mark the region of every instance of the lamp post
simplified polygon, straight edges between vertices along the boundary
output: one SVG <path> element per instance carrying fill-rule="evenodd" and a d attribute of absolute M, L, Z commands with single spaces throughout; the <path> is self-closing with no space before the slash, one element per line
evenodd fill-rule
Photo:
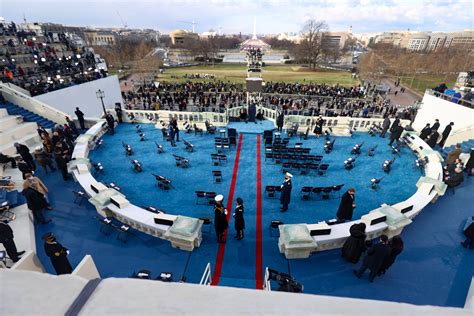
<path fill-rule="evenodd" d="M 107 114 L 104 103 L 103 99 L 105 98 L 105 94 L 104 91 L 103 91 L 99 89 L 100 90 L 96 91 L 96 97 L 101 100 L 102 108 L 103 108 L 104 116 L 104 118 Z"/>

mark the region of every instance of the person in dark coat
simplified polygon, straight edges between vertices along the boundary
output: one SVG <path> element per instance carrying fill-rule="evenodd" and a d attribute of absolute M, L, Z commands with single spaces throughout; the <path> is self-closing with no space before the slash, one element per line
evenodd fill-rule
<path fill-rule="evenodd" d="M 396 128 L 395 127 L 399 126 L 400 122 L 400 118 L 398 117 L 396 117 L 392 124 L 390 128 L 390 132 L 394 132 L 392 131 Z"/>
<path fill-rule="evenodd" d="M 172 125 L 171 122 L 168 127 L 168 133 L 170 142 L 172 147 L 176 147 L 175 141 L 174 137 L 175 139 L 175 129 Z"/>
<path fill-rule="evenodd" d="M 454 124 L 452 121 L 451 123 L 447 125 L 442 133 L 442 138 L 439 144 L 440 147 L 444 147 L 444 145 L 447 139 L 448 138 Z"/>
<path fill-rule="evenodd" d="M 390 253 L 389 254 L 384 261 L 382 265 L 378 274 L 379 276 L 385 274 L 386 272 L 393 264 L 398 255 L 403 251 L 404 245 L 402 238 L 399 236 L 394 236 L 390 242 L 388 244 L 390 249 Z"/>
<path fill-rule="evenodd" d="M 17 165 L 18 169 L 22 172 L 22 175 L 23 179 L 26 179 L 25 175 L 29 173 L 33 173 L 33 171 L 30 166 L 31 165 L 27 164 L 21 157 L 19 158 L 18 159 Z"/>
<path fill-rule="evenodd" d="M 463 242 L 461 242 L 461 245 L 465 248 L 470 249 L 474 249 L 474 216 L 470 219 L 468 219 L 468 223 L 466 223 L 466 225 L 463 230 L 464 235 L 466 236 L 466 240 Z"/>
<path fill-rule="evenodd" d="M 435 119 L 435 122 L 431 128 L 431 131 L 437 131 L 440 126 L 439 119 Z"/>
<path fill-rule="evenodd" d="M 43 214 L 43 210 L 49 207 L 49 205 L 44 196 L 44 195 L 36 190 L 31 186 L 29 181 L 25 181 L 23 184 L 23 189 L 22 194 L 25 196 L 28 208 L 32 211 L 35 221 L 41 224 L 46 224 L 52 221 L 50 219 L 46 220 Z"/>
<path fill-rule="evenodd" d="M 18 167 L 17 166 L 16 160 L 12 157 L 10 157 L 1 153 L 0 154 L 0 163 L 11 163 L 11 167 L 14 168 Z"/>
<path fill-rule="evenodd" d="M 382 124 L 382 130 L 380 136 L 381 138 L 385 138 L 386 133 L 388 130 L 390 126 L 390 120 L 388 116 L 386 116 Z"/>
<path fill-rule="evenodd" d="M 78 121 L 82 130 L 85 130 L 85 125 L 84 114 L 77 106 L 74 113 L 75 113 L 78 119 Z"/>
<path fill-rule="evenodd" d="M 454 171 L 454 173 L 450 173 L 448 177 L 445 177 L 444 181 L 448 187 L 453 188 L 459 185 L 464 181 L 464 177 L 462 171 L 462 169 L 458 167 L 456 167 Z"/>
<path fill-rule="evenodd" d="M 64 181 L 68 181 L 69 177 L 67 169 L 67 164 L 69 161 L 69 152 L 67 146 L 62 141 L 58 141 L 56 144 L 54 151 L 56 164 L 59 170 L 60 170 Z"/>
<path fill-rule="evenodd" d="M 227 210 L 224 208 L 223 203 L 223 195 L 218 195 L 215 197 L 214 216 L 214 222 L 217 238 L 219 243 L 225 243 L 225 231 L 226 231 L 228 227 L 227 214 Z"/>
<path fill-rule="evenodd" d="M 426 142 L 430 147 L 434 149 L 437 143 L 438 137 L 439 139 L 439 134 L 436 130 L 432 130 L 432 131 L 427 141 Z"/>
<path fill-rule="evenodd" d="M 315 124 L 315 127 L 313 131 L 318 138 L 322 135 L 323 131 L 324 118 L 323 120 L 322 116 L 319 116 Z"/>
<path fill-rule="evenodd" d="M 355 189 L 351 187 L 348 191 L 343 194 L 337 213 L 337 219 L 343 221 L 347 221 L 352 219 L 353 211 L 356 206 L 355 203 Z"/>
<path fill-rule="evenodd" d="M 403 126 L 399 125 L 398 125 L 391 131 L 389 145 L 392 146 L 393 142 L 396 141 L 397 141 L 397 145 L 399 143 L 399 139 L 401 136 L 404 130 Z"/>
<path fill-rule="evenodd" d="M 116 115 L 119 123 L 123 123 L 123 112 L 121 106 L 121 104 L 120 103 L 116 103 L 115 108 Z"/>
<path fill-rule="evenodd" d="M 282 132 L 284 121 L 284 116 L 283 112 L 279 114 L 277 118 L 276 123 L 278 130 L 278 132 Z"/>
<path fill-rule="evenodd" d="M 240 240 L 244 238 L 245 221 L 244 220 L 244 208 L 243 201 L 240 197 L 236 199 L 236 203 L 237 205 L 233 216 L 235 222 L 234 226 L 236 231 L 236 236 L 234 237 Z"/>
<path fill-rule="evenodd" d="M 18 252 L 14 240 L 14 236 L 13 231 L 9 225 L 7 220 L 2 220 L 4 221 L 0 221 L 0 243 L 2 243 L 10 259 L 14 262 L 15 262 L 19 261 L 21 254 L 22 256 L 25 252 L 26 251 L 22 251 Z"/>
<path fill-rule="evenodd" d="M 176 142 L 180 142 L 179 137 L 179 131 L 177 118 L 176 116 L 171 120 L 170 124 L 172 127 L 174 131 L 174 135 L 176 136 Z"/>
<path fill-rule="evenodd" d="M 75 138 L 80 135 L 75 124 L 73 120 L 72 120 L 68 117 L 66 117 L 67 126 L 69 127 L 71 132 L 72 132 L 74 138 Z"/>
<path fill-rule="evenodd" d="M 42 238 L 44 241 L 44 247 L 46 255 L 50 258 L 52 264 L 57 274 L 57 275 L 68 274 L 72 273 L 73 270 L 69 261 L 67 257 L 69 252 L 67 248 L 66 248 L 56 241 L 54 234 L 50 232 L 43 235 Z"/>
<path fill-rule="evenodd" d="M 474 149 L 471 149 L 470 154 L 470 156 L 467 162 L 466 161 L 465 169 L 467 173 L 468 176 L 472 176 L 472 171 L 474 167 Z"/>
<path fill-rule="evenodd" d="M 368 251 L 359 270 L 353 270 L 354 274 L 359 278 L 361 278 L 365 271 L 368 269 L 370 270 L 369 279 L 370 282 L 373 282 L 375 277 L 378 273 L 384 262 L 390 253 L 390 249 L 388 245 L 388 237 L 385 235 L 381 235 L 380 239 L 380 243 L 373 245 Z"/>
<path fill-rule="evenodd" d="M 105 118 L 107 122 L 107 125 L 109 129 L 111 135 L 114 135 L 115 131 L 115 121 L 113 116 L 109 113 L 108 113 Z"/>
<path fill-rule="evenodd" d="M 431 128 L 429 122 L 421 131 L 419 136 L 420 138 L 420 139 L 424 140 L 428 137 L 431 132 Z"/>
<path fill-rule="evenodd" d="M 291 198 L 291 194 L 292 186 L 291 178 L 293 177 L 290 173 L 286 173 L 285 175 L 285 179 L 283 183 L 280 188 L 281 188 L 280 201 L 280 212 L 285 212 L 288 210 L 288 206 L 290 202 Z"/>
<path fill-rule="evenodd" d="M 14 145 L 18 154 L 19 154 L 26 163 L 30 166 L 31 170 L 35 171 L 36 170 L 36 166 L 34 162 L 34 159 L 30 152 L 29 148 L 25 145 L 17 143 L 14 143 Z"/>
<path fill-rule="evenodd" d="M 346 240 L 342 248 L 341 256 L 349 262 L 354 263 L 358 262 L 362 254 L 366 249 L 366 233 L 365 235 L 366 223 L 361 223 L 357 224 L 353 224 L 350 228 L 350 236 Z"/>

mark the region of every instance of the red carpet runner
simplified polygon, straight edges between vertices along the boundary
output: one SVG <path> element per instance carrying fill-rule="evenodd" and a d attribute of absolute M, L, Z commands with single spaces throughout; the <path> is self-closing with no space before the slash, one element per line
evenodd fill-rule
<path fill-rule="evenodd" d="M 261 187 L 261 142 L 260 133 L 257 136 L 257 155 L 256 159 L 257 163 L 256 170 L 257 183 L 256 190 L 256 242 L 256 273 L 255 277 L 256 285 L 256 289 L 263 289 L 262 272 L 262 201 L 261 196 L 262 192 Z"/>
<path fill-rule="evenodd" d="M 227 221 L 229 222 L 231 215 L 233 211 L 232 209 L 232 205 L 234 197 L 234 193 L 236 182 L 238 170 L 243 134 L 241 133 L 239 138 L 236 155 L 234 166 L 232 179 L 227 200 Z M 219 280 L 222 269 L 223 260 L 224 258 L 225 244 L 219 244 L 217 257 L 214 269 L 214 272 L 212 280 L 211 285 L 218 285 Z M 228 229 L 224 234 L 224 239 L 228 239 L 227 238 Z"/>

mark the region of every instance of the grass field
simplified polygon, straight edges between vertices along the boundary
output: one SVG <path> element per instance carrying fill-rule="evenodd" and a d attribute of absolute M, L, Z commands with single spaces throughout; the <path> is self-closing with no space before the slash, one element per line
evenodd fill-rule
<path fill-rule="evenodd" d="M 268 82 L 270 81 L 297 82 L 313 82 L 331 84 L 329 85 L 340 84 L 346 86 L 353 86 L 359 84 L 359 80 L 352 79 L 350 72 L 321 70 L 311 71 L 307 68 L 296 65 L 268 65 L 263 68 L 263 79 Z M 215 80 L 230 81 L 236 83 L 244 83 L 246 76 L 246 66 L 239 64 L 221 64 L 213 66 L 198 66 L 166 69 L 164 73 L 159 75 L 158 80 L 170 82 L 182 82 L 190 79 L 183 78 L 185 74 L 205 73 L 215 75 Z M 203 81 L 203 79 L 194 79 L 197 81 Z"/>
<path fill-rule="evenodd" d="M 457 77 L 449 77 L 445 78 L 445 76 L 427 75 L 417 75 L 412 81 L 412 77 L 401 77 L 401 83 L 406 86 L 411 88 L 419 93 L 424 94 L 426 89 L 433 88 L 437 86 L 442 83 L 445 83 L 449 88 L 453 87 L 456 81 Z"/>

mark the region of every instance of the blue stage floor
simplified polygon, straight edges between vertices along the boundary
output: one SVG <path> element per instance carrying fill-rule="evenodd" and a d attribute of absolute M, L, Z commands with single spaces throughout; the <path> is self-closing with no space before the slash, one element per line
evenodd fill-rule
<path fill-rule="evenodd" d="M 255 123 L 251 122 L 246 123 L 244 122 L 232 122 L 227 125 L 228 128 L 234 128 L 236 129 L 238 133 L 259 134 L 264 134 L 262 133 L 266 130 L 272 130 L 276 129 L 276 128 L 275 124 L 271 121 L 267 120 L 262 120 L 264 121 L 256 121 Z"/>
<path fill-rule="evenodd" d="M 391 173 L 387 176 L 381 169 L 382 161 L 392 157 L 386 140 L 357 133 L 351 138 L 338 137 L 333 153 L 327 155 L 322 153 L 323 139 L 310 138 L 303 145 L 313 147 L 312 153 L 324 155 L 323 162 L 331 164 L 326 177 L 295 175 L 290 210 L 283 214 L 278 211 L 278 201 L 262 196 L 261 233 L 261 268 L 268 267 L 291 274 L 304 284 L 306 293 L 375 299 L 445 306 L 463 306 L 468 287 L 474 271 L 474 253 L 459 246 L 462 236 L 461 229 L 466 218 L 472 214 L 472 197 L 473 179 L 469 178 L 456 192 L 454 196 L 450 193 L 425 209 L 403 233 L 405 249 L 387 274 L 371 283 L 366 279 L 356 279 L 351 272 L 355 266 L 340 259 L 340 250 L 318 253 L 307 259 L 287 261 L 278 251 L 278 238 L 269 236 L 269 222 L 277 218 L 287 223 L 314 222 L 334 217 L 339 201 L 303 201 L 298 197 L 302 185 L 318 186 L 341 184 L 355 187 L 357 191 L 355 218 L 384 203 L 392 203 L 405 199 L 415 192 L 419 171 L 413 168 L 415 156 L 405 148 L 395 162 Z M 195 145 L 196 153 L 186 153 L 182 141 L 174 148 L 162 142 L 161 132 L 150 125 L 143 125 L 147 140 L 141 143 L 133 125 L 120 125 L 115 136 L 104 136 L 104 146 L 90 154 L 90 160 L 104 164 L 105 173 L 97 177 L 100 181 L 117 183 L 131 202 L 138 205 L 153 205 L 164 209 L 171 214 L 181 214 L 197 217 L 212 216 L 212 206 L 196 205 L 194 190 L 214 191 L 228 196 L 233 173 L 236 150 L 234 146 L 229 153 L 227 166 L 218 167 L 211 166 L 210 154 L 213 150 L 214 136 L 180 135 Z M 38 174 L 52 191 L 54 211 L 46 213 L 55 221 L 51 224 L 36 227 L 39 257 L 50 273 L 52 268 L 43 251 L 40 236 L 47 231 L 54 231 L 59 241 L 71 250 L 71 262 L 75 267 L 85 254 L 91 254 L 103 277 L 127 277 L 139 269 L 150 269 L 154 277 L 163 271 L 172 272 L 175 282 L 185 277 L 187 282 L 198 283 L 207 262 L 214 270 L 218 249 L 214 230 L 203 227 L 203 244 L 191 253 L 173 249 L 168 241 L 151 237 L 135 231 L 126 245 L 115 239 L 116 235 L 105 236 L 99 232 L 100 224 L 95 218 L 95 209 L 85 201 L 81 207 L 73 203 L 72 189 L 78 189 L 78 185 L 71 181 L 64 183 L 59 173 L 44 175 L 41 170 Z M 255 288 L 257 264 L 257 196 L 257 134 L 243 134 L 239 165 L 234 196 L 244 198 L 246 227 L 244 241 L 234 240 L 233 218 L 229 224 L 229 234 L 223 258 L 219 285 Z M 262 195 L 265 185 L 279 185 L 282 180 L 281 167 L 264 160 L 264 145 L 261 144 L 261 175 Z M 349 157 L 352 146 L 365 140 L 361 155 L 352 171 L 344 170 L 341 162 Z M 138 174 L 133 171 L 122 146 L 122 141 L 132 145 L 135 154 L 131 158 L 142 161 L 144 171 Z M 174 188 L 166 193 L 157 189 L 152 172 L 173 179 Z M 190 159 L 191 167 L 185 170 L 175 167 L 171 152 Z M 368 186 L 371 178 L 384 176 L 379 192 L 373 192 Z M 216 185 L 212 180 L 211 170 L 223 170 L 224 182 Z M 164 145 L 166 152 L 160 155 L 156 153 L 154 140 Z M 367 149 L 378 143 L 374 158 L 366 156 Z"/>

